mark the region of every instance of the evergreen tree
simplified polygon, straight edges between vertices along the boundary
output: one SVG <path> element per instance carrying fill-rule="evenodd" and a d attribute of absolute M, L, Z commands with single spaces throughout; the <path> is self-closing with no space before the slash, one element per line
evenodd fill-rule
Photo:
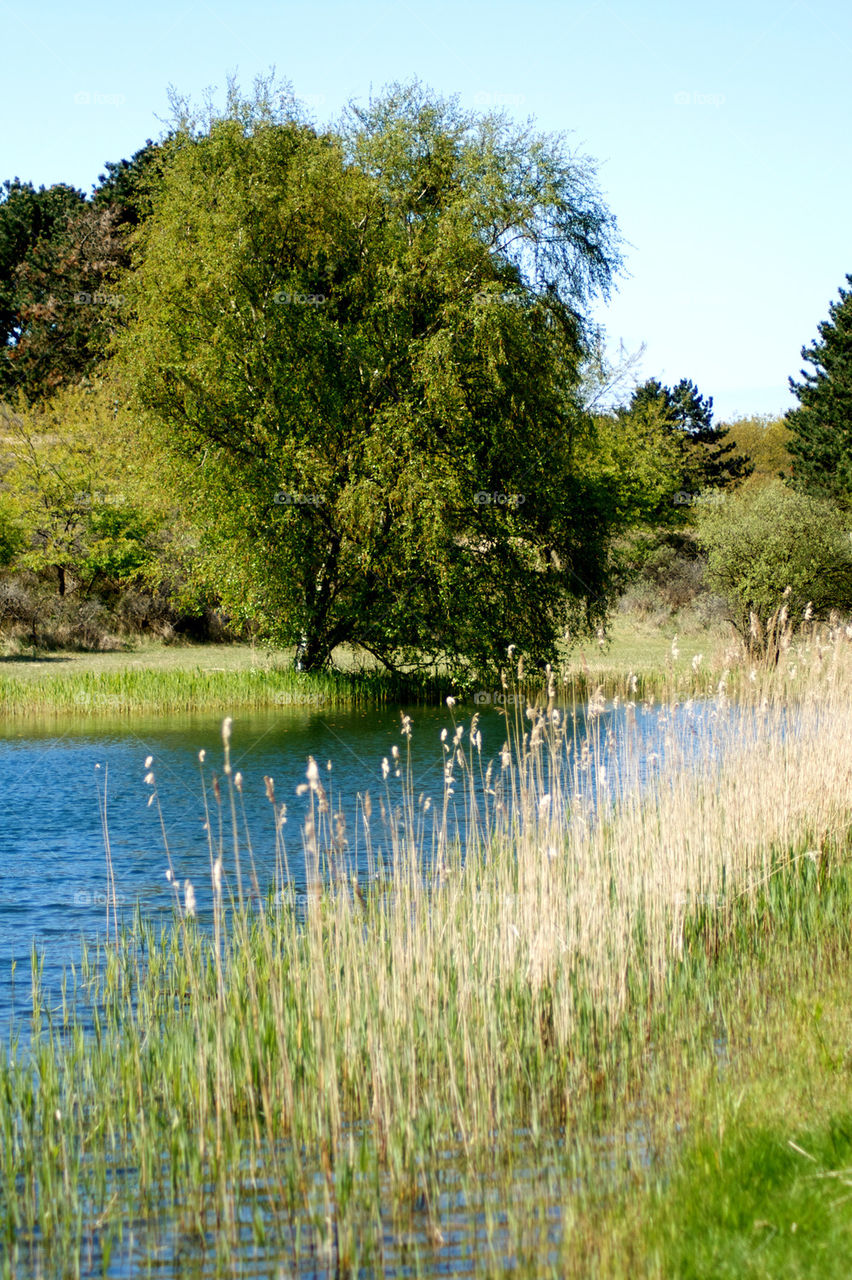
<path fill-rule="evenodd" d="M 20 393 L 32 404 L 53 394 L 58 388 L 75 385 L 91 377 L 103 361 L 121 309 L 121 295 L 113 287 L 121 271 L 128 265 L 128 232 L 146 217 L 170 147 L 170 138 L 159 144 L 149 141 L 128 160 L 108 162 L 90 199 L 64 183 L 38 189 L 16 178 L 0 187 L 0 398 Z"/>
<path fill-rule="evenodd" d="M 819 339 L 801 350 L 802 358 L 812 369 L 802 371 L 803 381 L 798 383 L 790 378 L 790 388 L 799 400 L 799 407 L 788 412 L 787 421 L 792 433 L 789 450 L 793 458 L 793 485 L 800 490 L 830 497 L 847 507 L 852 505 L 852 292 L 839 288 L 839 299 L 831 303 L 829 309 L 830 319 L 818 324 Z M 852 287 L 852 275 L 846 275 L 847 283 Z"/>
<path fill-rule="evenodd" d="M 70 218 L 84 207 L 85 198 L 82 192 L 63 184 L 37 188 L 16 178 L 4 183 L 0 189 L 0 396 L 7 395 L 21 382 L 14 360 L 25 325 L 21 315 L 20 274 L 22 268 L 30 259 L 37 246 L 64 232 Z"/>
<path fill-rule="evenodd" d="M 119 223 L 135 227 L 148 214 L 169 153 L 171 141 L 170 137 L 161 142 L 154 143 L 150 138 L 129 160 L 123 159 L 117 162 L 109 161 L 105 164 L 105 172 L 99 175 L 98 184 L 93 192 L 92 201 L 97 206 L 108 206 L 114 213 Z"/>
<path fill-rule="evenodd" d="M 682 379 L 671 389 L 652 378 L 636 389 L 626 413 L 632 416 L 653 413 L 666 425 L 677 448 L 681 473 L 680 488 L 685 494 L 696 495 L 701 489 L 730 487 L 747 477 L 754 468 L 748 456 L 738 453 L 736 443 L 728 438 L 728 429 L 713 426 L 713 399 L 704 397 L 690 379 Z"/>
<path fill-rule="evenodd" d="M 16 300 L 20 326 L 15 346 L 7 353 L 14 372 L 13 384 L 31 404 L 46 398 L 62 387 L 77 385 L 92 377 L 105 360 L 110 339 L 118 324 L 123 297 L 114 287 L 121 271 L 129 264 L 128 239 L 116 209 L 87 202 L 48 238 L 38 241 L 16 273 Z"/>

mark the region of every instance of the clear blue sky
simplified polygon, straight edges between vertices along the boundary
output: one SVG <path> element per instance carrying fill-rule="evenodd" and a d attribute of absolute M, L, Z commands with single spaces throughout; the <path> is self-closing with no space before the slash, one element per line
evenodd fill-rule
<path fill-rule="evenodd" d="M 600 185 L 627 241 L 627 270 L 611 303 L 598 311 L 613 344 L 647 345 L 641 373 L 670 382 L 689 376 L 716 402 L 717 419 L 788 407 L 787 376 L 800 370 L 799 348 L 812 338 L 852 263 L 852 4 L 847 0 L 722 0 L 700 4 L 682 0 L 528 0 L 522 4 L 461 0 L 413 3 L 245 0 L 243 4 L 150 0 L 144 4 L 51 0 L 30 6 L 0 0 L 0 49 L 7 122 L 0 145 L 0 175 L 47 184 L 62 180 L 89 189 L 107 160 L 126 157 L 163 128 L 169 83 L 196 98 L 234 71 L 245 86 L 273 65 L 321 119 L 333 116 L 350 97 L 364 97 L 390 81 L 414 76 L 470 106 L 501 106 L 521 118 L 533 115 L 544 129 L 570 131 L 574 145 L 598 159 Z"/>

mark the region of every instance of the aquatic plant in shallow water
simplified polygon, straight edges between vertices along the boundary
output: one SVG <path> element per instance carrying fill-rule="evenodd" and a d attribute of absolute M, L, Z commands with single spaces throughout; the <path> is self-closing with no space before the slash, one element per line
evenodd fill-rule
<path fill-rule="evenodd" d="M 679 721 L 663 711 L 664 752 L 645 770 L 627 727 L 619 774 L 602 773 L 612 707 L 598 696 L 583 737 L 551 699 L 506 716 L 506 745 L 492 761 L 483 761 L 477 721 L 453 720 L 438 747 L 445 769 L 443 803 L 427 807 L 410 773 L 407 753 L 417 716 L 404 720 L 378 795 L 357 797 L 357 820 L 343 825 L 330 774 L 311 758 L 289 813 L 278 798 L 279 782 L 265 780 L 276 859 L 275 884 L 259 886 L 242 800 L 244 782 L 231 763 L 232 723 L 224 722 L 221 773 L 199 760 L 210 864 L 209 886 L 191 882 L 164 852 L 175 893 L 175 927 L 158 934 L 140 919 L 70 973 L 62 1005 L 48 1007 L 35 970 L 30 1044 L 13 1043 L 0 1062 L 0 1217 L 7 1255 L 48 1268 L 78 1259 L 87 1240 L 100 1261 L 149 1247 L 158 1233 L 191 1239 L 199 1257 L 247 1259 L 252 1249 L 289 1265 L 392 1268 L 400 1241 L 409 1238 L 422 1267 L 432 1266 L 463 1213 L 480 1215 L 467 1244 L 483 1270 L 506 1253 L 541 1247 L 549 1230 L 527 1173 L 553 1160 L 553 1187 L 593 1165 L 590 1116 L 628 1082 L 644 1053 L 643 1033 L 698 919 L 717 950 L 762 912 L 761 895 L 781 862 L 807 854 L 828 865 L 848 830 L 852 744 L 847 653 L 840 644 L 798 699 L 796 733 L 788 732 L 784 678 L 771 696 L 758 687 L 749 714 L 731 715 L 727 691 Z M 285 834 L 295 826 L 307 877 L 301 896 Z M 685 745 L 698 724 L 713 749 L 702 754 Z M 156 760 L 144 762 L 153 804 L 159 805 Z M 368 872 L 353 881 L 356 843 Z"/>

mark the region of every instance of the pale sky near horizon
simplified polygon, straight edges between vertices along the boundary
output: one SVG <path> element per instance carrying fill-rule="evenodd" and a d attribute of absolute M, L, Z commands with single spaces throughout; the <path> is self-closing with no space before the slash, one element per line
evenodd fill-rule
<path fill-rule="evenodd" d="M 41 186 L 64 180 L 89 191 L 107 161 L 125 158 L 165 128 L 168 85 L 196 99 L 235 72 L 245 88 L 273 65 L 322 122 L 336 115 L 345 102 L 414 76 L 472 109 L 499 107 L 546 130 L 570 131 L 572 145 L 597 160 L 599 186 L 625 237 L 625 271 L 609 304 L 595 308 L 613 347 L 646 345 L 640 374 L 670 383 L 689 376 L 714 400 L 717 420 L 789 408 L 788 375 L 799 376 L 801 346 L 812 340 L 852 265 L 852 5 L 846 0 L 719 0 L 707 6 L 667 0 L 529 0 L 525 5 L 437 0 L 428 7 L 373 0 L 299 3 L 153 0 L 140 7 L 85 0 L 74 5 L 51 0 L 25 7 L 0 0 L 0 53 L 8 123 L 0 145 L 0 180 L 17 176 Z"/>

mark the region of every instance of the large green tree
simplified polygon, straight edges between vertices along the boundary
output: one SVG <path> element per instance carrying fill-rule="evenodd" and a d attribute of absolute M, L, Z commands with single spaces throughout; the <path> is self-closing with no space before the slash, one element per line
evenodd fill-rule
<path fill-rule="evenodd" d="M 576 395 L 585 344 L 583 314 L 590 296 L 606 289 L 618 260 L 613 219 L 598 198 L 591 163 L 569 153 L 564 142 L 496 117 L 475 117 L 411 84 L 350 112 L 335 132 L 316 132 L 288 101 L 280 108 L 263 85 L 250 103 L 233 92 L 221 116 L 182 122 L 150 214 L 137 233 L 135 268 L 126 284 L 134 316 L 121 342 L 128 383 L 173 458 L 185 501 L 206 530 L 209 564 L 227 607 L 282 643 L 305 640 L 304 665 L 323 666 L 338 643 L 357 642 L 391 665 L 422 655 L 478 664 L 493 661 L 514 641 L 536 658 L 550 657 L 565 626 L 591 625 L 606 603 L 609 514 L 602 488 L 575 460 L 589 424 Z"/>
<path fill-rule="evenodd" d="M 802 382 L 790 381 L 790 386 L 800 405 L 787 414 L 787 422 L 792 434 L 788 447 L 793 460 L 793 485 L 801 490 L 830 497 L 847 507 L 852 505 L 852 291 L 840 288 L 838 298 L 829 305 L 829 319 L 818 325 L 819 338 L 801 351 L 802 358 L 810 368 L 802 370 Z M 847 283 L 852 287 L 852 275 L 846 275 Z"/>

